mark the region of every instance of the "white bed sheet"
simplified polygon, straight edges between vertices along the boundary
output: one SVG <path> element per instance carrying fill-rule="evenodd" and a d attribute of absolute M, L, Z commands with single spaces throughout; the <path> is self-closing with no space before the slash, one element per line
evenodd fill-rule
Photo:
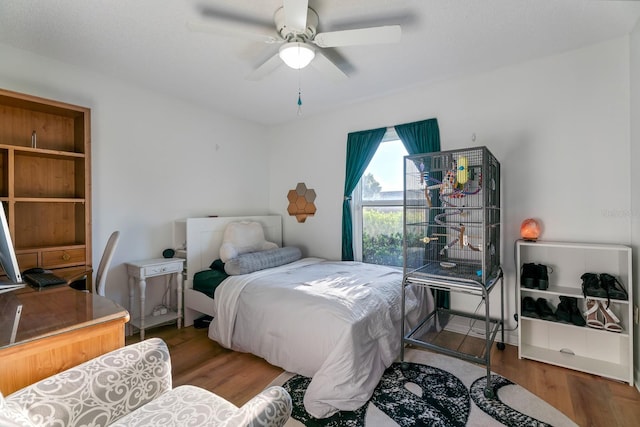
<path fill-rule="evenodd" d="M 313 378 L 304 397 L 305 408 L 311 415 L 324 419 L 339 410 L 355 410 L 367 402 L 385 370 L 399 355 L 401 343 L 401 271 L 378 265 L 351 262 L 333 262 L 315 258 L 306 258 L 286 265 L 239 276 L 229 277 L 216 289 L 214 302 L 218 316 L 210 324 L 209 337 L 225 347 L 240 351 L 253 353 L 286 370 Z M 420 288 L 407 288 L 406 307 L 408 326 L 412 325 L 432 309 L 433 301 L 428 291 Z"/>

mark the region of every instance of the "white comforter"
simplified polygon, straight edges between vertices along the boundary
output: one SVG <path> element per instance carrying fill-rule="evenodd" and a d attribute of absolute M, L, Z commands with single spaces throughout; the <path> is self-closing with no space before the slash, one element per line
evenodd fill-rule
<path fill-rule="evenodd" d="M 313 378 L 304 397 L 305 409 L 316 418 L 328 417 L 339 410 L 355 410 L 367 402 L 386 368 L 399 356 L 401 341 L 400 323 L 401 311 L 402 273 L 398 270 L 376 265 L 350 262 L 331 262 L 316 258 L 306 258 L 286 265 L 243 275 L 229 277 L 215 290 L 215 301 L 217 316 L 210 325 L 209 337 L 225 347 L 240 351 L 253 353 L 286 370 Z M 429 292 L 407 288 L 406 308 L 409 324 L 414 323 L 432 308 L 432 300 Z"/>

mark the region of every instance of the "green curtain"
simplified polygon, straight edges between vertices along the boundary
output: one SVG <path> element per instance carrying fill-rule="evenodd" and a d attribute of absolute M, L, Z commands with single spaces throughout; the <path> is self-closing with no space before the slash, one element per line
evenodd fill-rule
<path fill-rule="evenodd" d="M 426 120 L 393 126 L 396 132 L 410 155 L 440 151 L 440 137 L 437 119 L 434 118 Z"/>
<path fill-rule="evenodd" d="M 342 220 L 342 261 L 354 261 L 351 208 L 350 205 L 351 195 L 375 153 L 386 132 L 386 128 L 380 128 L 371 130 L 349 133 L 347 141 L 346 166 Z"/>
<path fill-rule="evenodd" d="M 394 127 L 400 139 L 410 155 L 417 154 L 441 151 L 439 128 L 436 118 L 426 120 L 398 125 Z M 448 291 L 434 291 L 435 302 L 437 307 L 450 308 L 450 295 Z M 432 210 L 429 214 L 430 223 L 433 224 L 433 217 L 435 214 Z M 434 205 L 438 204 L 438 200 L 434 200 Z"/>

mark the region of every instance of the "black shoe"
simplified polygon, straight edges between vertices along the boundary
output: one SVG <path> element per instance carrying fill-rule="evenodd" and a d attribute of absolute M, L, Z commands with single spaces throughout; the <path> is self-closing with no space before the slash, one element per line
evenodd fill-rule
<path fill-rule="evenodd" d="M 538 266 L 534 263 L 526 263 L 522 265 L 521 273 L 521 285 L 527 288 L 532 288 L 536 287 L 538 281 L 539 273 Z"/>
<path fill-rule="evenodd" d="M 538 298 L 535 304 L 536 308 L 536 312 L 542 320 L 556 321 L 557 320 L 552 310 L 547 303 L 546 299 L 542 298 Z"/>
<path fill-rule="evenodd" d="M 569 308 L 570 317 L 571 323 L 577 326 L 585 326 L 586 322 L 577 306 L 577 299 L 572 297 L 566 297 Z"/>
<path fill-rule="evenodd" d="M 532 297 L 525 297 L 522 299 L 521 308 L 521 312 L 522 316 L 534 318 L 539 318 L 539 316 L 536 311 L 536 304 Z"/>
<path fill-rule="evenodd" d="M 626 291 L 617 278 L 611 275 L 603 272 L 600 276 L 600 281 L 602 288 L 604 288 L 607 293 L 608 298 L 619 300 L 628 300 L 628 295 Z"/>
<path fill-rule="evenodd" d="M 583 294 L 585 297 L 590 296 L 592 297 L 607 298 L 607 293 L 606 289 L 601 286 L 601 282 L 599 276 L 594 273 L 584 273 L 581 277 L 582 281 L 583 279 L 582 286 Z"/>
<path fill-rule="evenodd" d="M 538 281 L 537 286 L 540 290 L 544 290 L 548 289 L 549 280 L 548 275 L 548 267 L 545 265 L 539 264 L 537 265 L 538 271 Z"/>
<path fill-rule="evenodd" d="M 560 296 L 560 302 L 556 311 L 556 316 L 560 321 L 573 324 L 577 326 L 585 326 L 586 322 L 577 306 L 577 298 L 564 296 Z"/>
<path fill-rule="evenodd" d="M 571 323 L 571 317 L 570 308 L 567 299 L 569 297 L 560 296 L 560 302 L 557 307 L 556 313 L 555 314 L 557 319 L 562 322 Z"/>
<path fill-rule="evenodd" d="M 542 264 L 526 263 L 522 265 L 521 285 L 527 288 L 537 288 L 541 290 L 545 290 L 548 289 L 549 280 L 548 273 L 548 267 Z"/>

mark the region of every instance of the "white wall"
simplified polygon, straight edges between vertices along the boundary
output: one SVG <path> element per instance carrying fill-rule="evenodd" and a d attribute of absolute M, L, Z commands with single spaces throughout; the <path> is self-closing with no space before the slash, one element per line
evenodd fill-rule
<path fill-rule="evenodd" d="M 93 252 L 93 265 L 97 267 L 108 237 L 113 230 L 121 230 L 121 238 L 108 277 L 107 296 L 128 307 L 127 284 L 124 262 L 161 256 L 162 249 L 172 247 L 172 224 L 175 219 L 192 216 L 268 213 L 268 164 L 264 161 L 269 149 L 263 138 L 265 130 L 262 126 L 230 118 L 178 100 L 164 97 L 107 77 L 0 44 L 0 87 L 7 89 L 85 106 L 92 108 Z M 154 303 L 152 290 L 147 307 Z"/>
<path fill-rule="evenodd" d="M 285 216 L 284 243 L 303 246 L 309 254 L 338 260 L 341 255 L 341 213 L 347 133 L 435 117 L 439 120 L 443 150 L 481 145 L 487 146 L 502 164 L 503 265 L 506 275 L 509 326 L 514 326 L 513 315 L 515 311 L 513 246 L 522 220 L 528 217 L 539 217 L 544 225 L 543 238 L 547 240 L 630 243 L 630 171 L 628 159 L 630 149 L 629 70 L 629 39 L 625 37 L 570 52 L 504 68 L 487 73 L 445 81 L 359 104 L 318 117 L 306 119 L 272 129 L 270 211 Z M 286 193 L 298 182 L 305 182 L 307 187 L 316 189 L 317 214 L 301 225 L 287 215 Z M 453 304 L 471 311 L 478 301 L 458 298 Z M 497 310 L 499 301 L 492 295 L 493 308 Z M 475 132 L 476 142 L 470 140 Z"/>
<path fill-rule="evenodd" d="M 640 169 L 638 165 L 640 158 L 640 20 L 636 25 L 631 35 L 630 50 L 631 115 L 630 129 L 631 135 L 630 154 L 629 158 L 631 173 L 630 181 L 632 185 L 630 218 L 631 216 L 632 245 L 634 253 L 633 261 L 634 281 L 634 303 L 637 308 L 640 301 L 640 270 L 639 254 L 640 246 L 640 192 L 637 187 L 640 183 Z M 635 376 L 637 385 L 640 381 L 640 325 L 635 324 L 635 365 L 636 369 Z"/>

